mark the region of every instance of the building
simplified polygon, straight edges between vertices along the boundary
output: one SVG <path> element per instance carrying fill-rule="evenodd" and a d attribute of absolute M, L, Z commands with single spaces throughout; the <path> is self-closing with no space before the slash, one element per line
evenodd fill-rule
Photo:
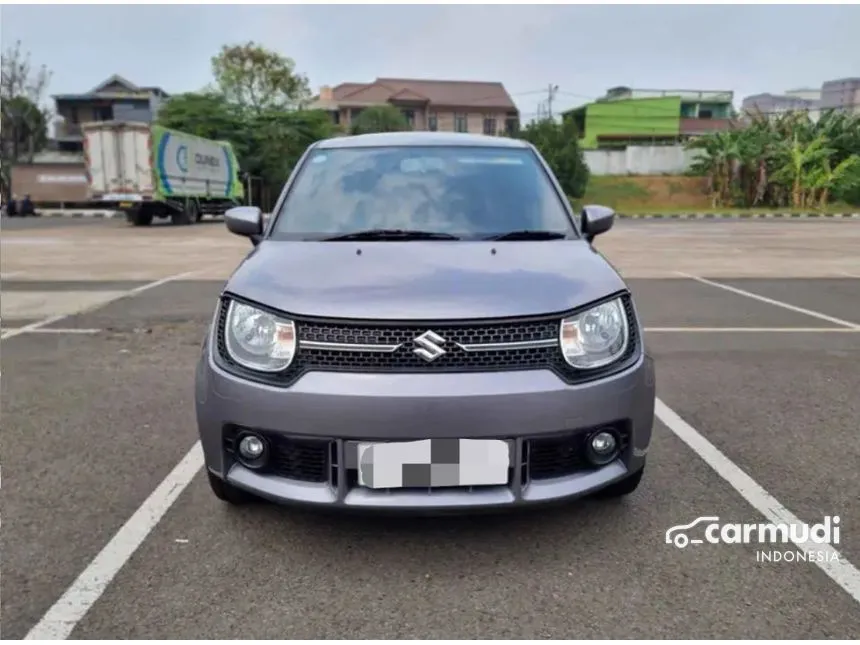
<path fill-rule="evenodd" d="M 54 136 L 47 149 L 34 156 L 31 163 L 16 164 L 11 170 L 11 191 L 17 195 L 29 194 L 37 206 L 48 207 L 77 205 L 88 201 L 88 182 L 84 160 L 82 125 L 89 122 L 114 120 L 137 122 L 151 122 L 157 114 L 159 106 L 169 96 L 163 89 L 156 87 L 140 87 L 117 75 L 113 75 L 89 92 L 53 96 L 58 119 L 54 123 Z"/>
<path fill-rule="evenodd" d="M 805 88 L 788 91 L 782 94 L 772 94 L 766 93 L 754 95 L 745 98 L 742 103 L 742 111 L 746 114 L 760 113 L 770 116 L 776 116 L 795 111 L 807 111 L 813 120 L 817 120 L 822 112 L 834 110 L 860 114 L 860 78 L 846 78 L 823 82 L 820 89 Z"/>
<path fill-rule="evenodd" d="M 28 194 L 36 205 L 43 207 L 61 207 L 82 204 L 88 201 L 88 193 L 89 183 L 81 153 L 46 150 L 34 155 L 32 163 L 18 163 L 11 167 L 10 182 L 13 194 L 20 198 Z"/>
<path fill-rule="evenodd" d="M 811 101 L 819 101 L 821 98 L 821 88 L 800 88 L 796 89 L 785 91 L 785 96 L 804 99 Z"/>
<path fill-rule="evenodd" d="M 574 119 L 579 129 L 582 147 L 586 149 L 623 147 L 634 144 L 647 145 L 670 145 L 697 135 L 730 128 L 734 118 L 733 91 L 679 90 L 654 90 L 617 87 L 609 90 L 604 97 L 594 102 L 565 112 L 563 117 Z"/>
<path fill-rule="evenodd" d="M 788 93 L 784 94 L 776 94 L 764 93 L 746 97 L 742 102 L 742 113 L 752 115 L 758 114 L 767 115 L 780 115 L 788 112 L 804 110 L 814 110 L 819 102 L 815 99 L 810 99 Z"/>
<path fill-rule="evenodd" d="M 82 151 L 83 145 L 82 124 L 95 121 L 112 121 L 150 122 L 154 120 L 161 102 L 168 98 L 168 94 L 162 89 L 157 87 L 140 87 L 117 75 L 113 75 L 93 89 L 86 93 L 59 95 L 53 96 L 59 118 L 55 123 L 55 137 L 59 151 L 78 152 Z"/>
<path fill-rule="evenodd" d="M 844 111 L 853 114 L 860 114 L 860 77 L 847 78 L 829 81 L 823 83 L 821 91 L 820 107 L 821 111 L 830 110 Z"/>
<path fill-rule="evenodd" d="M 370 83 L 342 83 L 334 87 L 324 86 L 310 107 L 329 111 L 335 123 L 348 130 L 354 119 L 368 106 L 392 105 L 400 109 L 414 130 L 422 130 L 490 134 L 513 133 L 519 126 L 519 111 L 502 84 L 495 82 L 480 82 L 410 79 L 378 78 Z"/>
<path fill-rule="evenodd" d="M 790 112 L 806 111 L 813 120 L 817 120 L 820 114 L 819 107 L 821 96 L 821 89 L 805 88 L 790 90 L 782 94 L 763 93 L 750 96 L 743 99 L 741 106 L 741 110 L 744 115 L 751 116 L 763 115 L 774 118 Z"/>

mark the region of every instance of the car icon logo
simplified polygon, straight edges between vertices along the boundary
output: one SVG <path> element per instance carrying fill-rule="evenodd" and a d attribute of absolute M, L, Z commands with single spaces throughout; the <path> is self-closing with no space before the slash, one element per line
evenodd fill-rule
<path fill-rule="evenodd" d="M 690 538 L 684 531 L 692 528 L 700 524 L 708 522 L 718 522 L 720 517 L 710 516 L 698 518 L 689 524 L 671 527 L 666 533 L 665 542 L 668 544 L 674 544 L 677 548 L 682 549 L 691 544 L 701 544 L 704 540 L 697 538 Z"/>

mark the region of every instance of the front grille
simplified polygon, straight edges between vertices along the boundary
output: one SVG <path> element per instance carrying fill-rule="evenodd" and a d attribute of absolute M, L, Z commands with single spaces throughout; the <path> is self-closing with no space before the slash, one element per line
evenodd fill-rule
<path fill-rule="evenodd" d="M 627 352 L 616 363 L 605 369 L 582 371 L 571 368 L 563 358 L 558 343 L 560 320 L 570 313 L 516 320 L 399 322 L 388 323 L 313 319 L 290 315 L 296 326 L 298 345 L 296 356 L 288 369 L 276 375 L 247 374 L 251 378 L 279 385 L 289 385 L 307 371 L 423 373 L 509 371 L 547 369 L 553 370 L 567 382 L 574 383 L 599 378 L 629 366 L 638 354 L 639 344 L 635 315 L 629 295 L 624 295 L 623 300 L 627 314 L 630 339 Z M 438 334 L 445 341 L 437 343 L 446 352 L 430 363 L 415 353 L 417 338 L 428 331 Z M 223 341 L 229 297 L 222 301 L 218 323 L 218 346 L 220 359 L 238 371 L 245 372 L 230 360 Z M 492 349 L 494 344 L 529 344 L 521 347 L 511 346 Z M 352 346 L 349 350 L 329 344 Z"/>

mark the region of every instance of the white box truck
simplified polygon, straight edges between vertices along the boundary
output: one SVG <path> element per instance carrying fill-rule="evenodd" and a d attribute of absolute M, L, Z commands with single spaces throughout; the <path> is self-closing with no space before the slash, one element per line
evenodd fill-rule
<path fill-rule="evenodd" d="M 149 226 L 155 217 L 169 217 L 174 225 L 197 223 L 204 215 L 221 215 L 228 209 L 242 203 L 244 191 L 235 154 L 229 142 L 209 140 L 151 124 L 108 121 L 83 124 L 84 152 L 91 200 L 124 212 L 128 221 L 137 226 Z"/>

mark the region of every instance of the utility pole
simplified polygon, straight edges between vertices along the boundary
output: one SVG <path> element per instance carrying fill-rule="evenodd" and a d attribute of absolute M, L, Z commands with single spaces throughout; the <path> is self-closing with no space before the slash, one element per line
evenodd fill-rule
<path fill-rule="evenodd" d="M 558 90 L 558 86 L 550 83 L 548 87 L 548 91 L 547 108 L 548 117 L 551 121 L 553 118 L 552 107 L 552 103 L 554 99 L 555 95 Z"/>

